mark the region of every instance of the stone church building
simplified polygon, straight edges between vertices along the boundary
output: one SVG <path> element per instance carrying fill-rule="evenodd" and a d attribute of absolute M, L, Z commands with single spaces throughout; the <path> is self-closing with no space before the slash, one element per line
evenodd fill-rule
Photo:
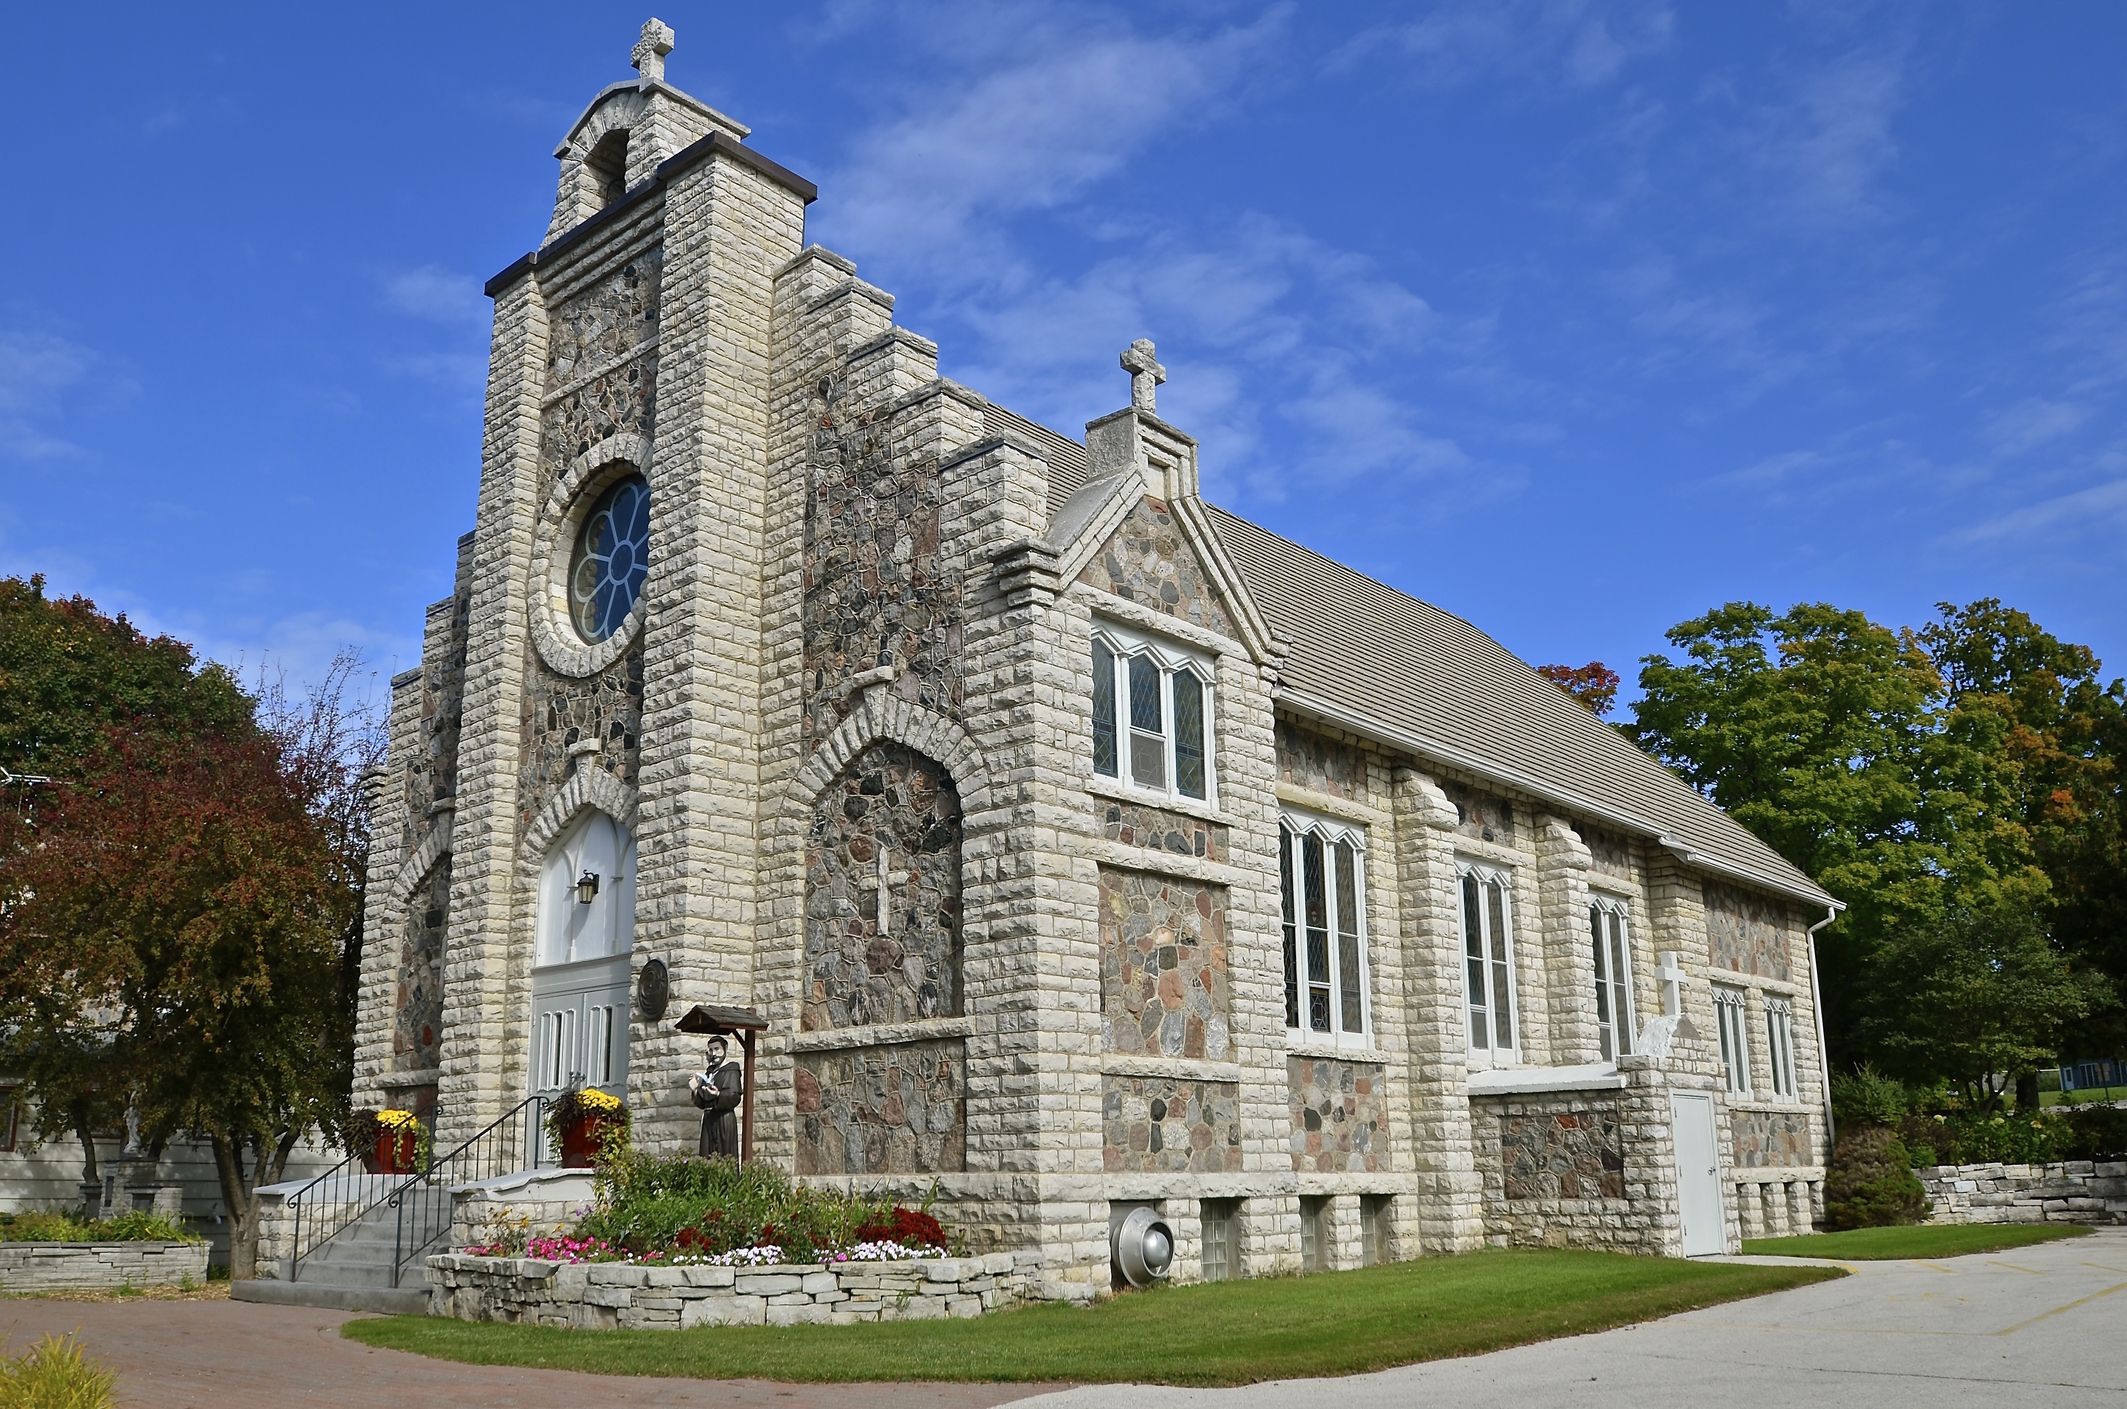
<path fill-rule="evenodd" d="M 747 128 L 664 81 L 673 32 L 653 20 L 633 54 L 639 76 L 601 91 L 559 144 L 558 200 L 542 244 L 497 275 L 479 495 L 450 596 L 428 610 L 421 666 L 396 678 L 366 925 L 357 1102 L 432 1111 L 442 1151 L 542 1094 L 588 1083 L 625 1098 L 641 1145 L 692 1150 L 700 1117 L 684 1087 L 703 1050 L 673 1019 L 696 1003 L 760 1013 L 754 1155 L 808 1179 L 937 1195 L 976 1248 L 1039 1249 L 1045 1294 L 1083 1299 L 1110 1287 L 1110 1220 L 1149 1203 L 1173 1226 L 1184 1280 L 1339 1267 L 1516 1242 L 1680 1254 L 1732 1250 L 1740 1236 L 1806 1230 L 1819 1207 L 1829 1135 L 1810 938 L 1834 903 L 1802 873 L 1474 626 L 1205 502 L 1196 439 L 1158 415 L 1153 345 L 1126 350 L 1129 402 L 1067 437 L 937 375 L 937 346 L 893 321 L 894 298 L 804 235 L 815 186 L 749 146 Z M 658 961 L 671 1001 L 645 1006 L 642 972 Z"/>

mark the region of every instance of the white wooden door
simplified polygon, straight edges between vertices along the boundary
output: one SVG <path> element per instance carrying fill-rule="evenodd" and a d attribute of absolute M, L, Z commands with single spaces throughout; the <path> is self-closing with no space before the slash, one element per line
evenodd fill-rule
<path fill-rule="evenodd" d="M 534 969 L 530 1089 L 548 1095 L 569 1087 L 595 1087 L 625 1099 L 630 1006 L 628 959 L 620 958 Z"/>
<path fill-rule="evenodd" d="M 1672 1092 L 1672 1106 L 1675 1155 L 1682 1226 L 1683 1254 L 1689 1258 L 1726 1252 L 1725 1215 L 1720 1178 L 1712 1096 L 1704 1093 Z"/>

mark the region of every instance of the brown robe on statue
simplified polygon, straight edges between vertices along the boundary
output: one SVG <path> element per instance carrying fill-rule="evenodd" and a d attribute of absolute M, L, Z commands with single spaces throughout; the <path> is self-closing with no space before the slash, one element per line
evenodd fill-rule
<path fill-rule="evenodd" d="M 702 1156 L 738 1158 L 740 1151 L 740 1133 L 736 1112 L 743 1098 L 743 1078 L 741 1066 L 735 1059 L 719 1067 L 711 1076 L 711 1081 L 692 1092 L 696 1105 L 704 1109 L 698 1153 Z"/>

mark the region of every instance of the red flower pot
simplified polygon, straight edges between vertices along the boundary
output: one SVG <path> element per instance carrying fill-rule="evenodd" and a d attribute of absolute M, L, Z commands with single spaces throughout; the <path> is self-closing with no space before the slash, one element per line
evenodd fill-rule
<path fill-rule="evenodd" d="M 618 1124 L 614 1117 L 586 1114 L 561 1127 L 561 1163 L 564 1168 L 587 1168 L 592 1166 L 595 1156 L 603 1144 L 605 1131 L 609 1124 Z"/>
<path fill-rule="evenodd" d="M 374 1173 L 385 1175 L 402 1175 L 416 1172 L 418 1149 L 418 1131 L 411 1129 L 396 1131 L 385 1129 L 378 1132 L 372 1158 Z"/>

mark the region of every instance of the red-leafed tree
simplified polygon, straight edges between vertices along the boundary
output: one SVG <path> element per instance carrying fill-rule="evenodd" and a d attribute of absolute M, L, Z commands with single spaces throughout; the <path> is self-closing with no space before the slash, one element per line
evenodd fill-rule
<path fill-rule="evenodd" d="M 340 703 L 356 664 L 343 656 L 317 691 L 299 702 L 270 687 L 238 717 L 183 728 L 107 722 L 97 746 L 79 750 L 80 774 L 0 824 L 0 1007 L 15 1020 L 17 1047 L 31 1040 L 74 1053 L 107 1103 L 135 1105 L 147 1142 L 186 1134 L 210 1143 L 232 1228 L 232 1272 L 242 1278 L 255 1270 L 258 1186 L 278 1180 L 295 1145 L 344 1117 L 351 1062 L 351 1003 L 368 848 L 362 774 L 377 756 L 372 721 Z"/>
<path fill-rule="evenodd" d="M 1536 667 L 1537 673 L 1553 683 L 1599 717 L 1606 716 L 1614 706 L 1621 681 L 1620 674 L 1598 661 L 1591 661 L 1585 665 L 1576 667 L 1559 664 L 1547 664 Z"/>

